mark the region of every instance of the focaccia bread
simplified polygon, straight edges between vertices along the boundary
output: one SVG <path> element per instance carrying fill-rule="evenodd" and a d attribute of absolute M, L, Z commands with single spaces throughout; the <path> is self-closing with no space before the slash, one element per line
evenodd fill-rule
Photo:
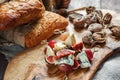
<path fill-rule="evenodd" d="M 36 22 L 37 23 L 25 25 L 21 27 L 18 27 L 14 29 L 2 31 L 0 32 L 0 36 L 1 36 L 6 39 L 12 42 L 16 42 L 15 43 L 28 48 L 36 46 L 38 44 L 43 40 L 45 40 L 52 36 L 54 34 L 54 30 L 58 29 L 62 30 L 60 29 L 64 29 L 66 28 L 68 24 L 67 19 L 66 19 L 63 17 L 55 13 L 46 11 L 41 19 Z"/>
<path fill-rule="evenodd" d="M 11 1 L 1 4 L 0 7 L 0 30 L 5 30 L 16 27 L 22 24 L 27 23 L 32 20 L 37 20 L 42 17 L 42 15 L 45 11 L 45 9 L 41 2 L 38 0 L 27 0 L 29 1 L 25 0 L 27 1 L 13 0 L 15 1 Z"/>

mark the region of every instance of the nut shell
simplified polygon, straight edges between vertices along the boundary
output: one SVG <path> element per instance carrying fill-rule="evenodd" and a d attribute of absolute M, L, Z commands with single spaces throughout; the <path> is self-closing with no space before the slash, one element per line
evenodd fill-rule
<path fill-rule="evenodd" d="M 95 23 L 91 24 L 88 28 L 88 30 L 89 30 L 94 33 L 95 32 L 100 32 L 103 28 L 103 26 L 102 25 L 97 23 Z"/>
<path fill-rule="evenodd" d="M 106 41 L 105 37 L 105 33 L 103 32 L 95 32 L 97 33 L 93 33 L 93 38 L 96 43 L 104 43 Z"/>
<path fill-rule="evenodd" d="M 93 34 L 89 31 L 85 31 L 84 34 L 83 38 L 82 39 L 83 43 L 90 45 L 92 45 L 94 42 L 92 35 Z"/>
<path fill-rule="evenodd" d="M 90 6 L 86 8 L 86 13 L 89 14 L 93 12 L 96 8 L 94 6 Z"/>
<path fill-rule="evenodd" d="M 110 24 L 110 23 L 112 19 L 112 15 L 110 13 L 106 13 L 103 19 L 103 23 L 106 24 Z"/>
<path fill-rule="evenodd" d="M 112 26 L 112 28 L 110 29 L 113 35 L 117 37 L 120 37 L 120 26 Z"/>

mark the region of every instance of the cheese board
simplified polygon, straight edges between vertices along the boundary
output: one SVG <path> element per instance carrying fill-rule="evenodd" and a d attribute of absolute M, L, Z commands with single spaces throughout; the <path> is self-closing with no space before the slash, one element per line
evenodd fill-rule
<path fill-rule="evenodd" d="M 58 66 L 51 65 L 47 63 L 46 62 L 44 58 L 44 54 L 43 53 L 44 49 L 47 44 L 42 44 L 44 45 L 38 45 L 38 46 L 24 51 L 18 54 L 14 57 L 13 58 L 8 65 L 8 66 L 5 73 L 4 80 L 11 80 L 9 79 L 16 80 L 50 80 L 64 80 L 65 78 L 65 73 L 61 71 L 56 67 Z M 84 69 L 78 68 L 78 69 L 71 72 L 67 75 L 67 79 L 70 80 L 92 80 L 93 77 L 96 72 L 101 64 L 110 56 L 113 55 L 119 51 L 120 51 L 120 40 L 115 38 L 114 37 L 111 32 L 108 28 L 105 28 L 104 30 L 106 33 L 106 43 L 101 47 L 97 46 L 91 47 L 86 47 L 85 44 L 83 49 L 93 49 L 97 48 L 97 52 L 94 53 L 90 68 L 86 68 Z M 82 39 L 83 35 L 86 30 L 87 29 L 79 30 L 81 31 L 76 31 L 73 26 L 73 24 L 69 23 L 69 26 L 66 28 L 66 32 L 57 37 L 53 38 L 51 38 L 57 41 L 59 41 L 65 34 L 67 32 L 68 33 L 74 33 L 76 40 L 77 43 L 81 41 L 82 41 Z M 113 16 L 112 22 L 116 24 L 120 24 L 118 22 L 120 18 L 120 15 L 113 11 L 106 10 L 102 10 L 103 13 L 104 11 L 104 14 L 108 12 L 112 14 Z"/>

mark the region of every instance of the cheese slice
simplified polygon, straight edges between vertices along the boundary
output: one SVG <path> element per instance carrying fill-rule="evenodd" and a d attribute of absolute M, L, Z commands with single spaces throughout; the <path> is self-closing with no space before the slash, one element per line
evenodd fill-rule
<path fill-rule="evenodd" d="M 74 34 L 72 32 L 72 35 L 71 33 L 65 41 L 65 44 L 69 47 L 73 46 L 76 42 Z"/>
<path fill-rule="evenodd" d="M 73 66 L 74 64 L 74 56 L 73 55 L 69 55 L 69 56 L 58 59 L 60 60 L 55 61 L 56 66 L 57 65 L 62 64 L 67 64 Z"/>
<path fill-rule="evenodd" d="M 82 52 L 77 55 L 77 59 L 81 61 L 81 68 L 87 68 L 91 66 L 91 65 L 89 61 L 85 52 L 84 51 Z"/>
<path fill-rule="evenodd" d="M 46 56 L 55 56 L 55 54 L 51 47 L 47 46 L 46 49 Z"/>

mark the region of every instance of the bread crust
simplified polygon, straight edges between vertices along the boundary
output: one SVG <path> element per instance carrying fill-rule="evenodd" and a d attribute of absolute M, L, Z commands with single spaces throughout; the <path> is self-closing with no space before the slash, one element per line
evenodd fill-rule
<path fill-rule="evenodd" d="M 64 29 L 67 27 L 68 23 L 67 19 L 66 19 L 63 17 L 59 15 L 52 12 L 46 11 L 43 17 L 43 18 L 40 19 L 37 23 L 37 25 L 36 23 L 34 27 L 33 25 L 33 28 L 30 32 L 25 35 L 25 46 L 28 48 L 36 46 L 38 44 L 43 40 L 45 40 L 52 36 L 54 34 L 54 30 L 57 29 L 61 29 L 59 30 Z"/>
<path fill-rule="evenodd" d="M 22 24 L 27 23 L 32 20 L 36 20 L 40 18 L 44 12 L 45 10 L 43 6 L 40 2 L 39 0 L 35 0 L 31 1 L 32 0 L 26 1 L 28 0 L 24 1 L 18 0 L 13 0 L 15 1 L 11 1 L 1 4 L 0 7 L 0 30 L 4 30 L 16 27 Z"/>
<path fill-rule="evenodd" d="M 68 23 L 67 19 L 66 19 L 63 17 L 59 15 L 52 12 L 50 12 L 46 11 L 41 19 L 36 22 L 30 22 L 29 24 L 17 27 L 13 29 L 1 31 L 0 34 L 0 36 L 7 40 L 15 43 L 27 48 L 30 48 L 35 46 L 39 44 L 39 42 L 40 44 L 42 40 L 45 40 L 49 38 L 54 34 L 54 30 L 57 29 L 65 29 L 67 27 Z"/>

